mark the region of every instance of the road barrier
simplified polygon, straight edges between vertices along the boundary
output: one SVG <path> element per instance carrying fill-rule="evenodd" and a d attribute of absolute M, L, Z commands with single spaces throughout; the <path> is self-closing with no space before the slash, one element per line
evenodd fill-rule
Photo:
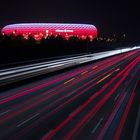
<path fill-rule="evenodd" d="M 122 49 L 119 49 L 115 50 L 102 52 L 98 53 L 90 54 L 79 56 L 62 59 L 50 61 L 48 62 L 44 62 L 33 64 L 22 66 L 15 67 L 7 69 L 1 69 L 0 72 L 0 86 L 1 86 L 12 83 L 26 79 L 34 77 L 56 71 L 64 69 L 70 67 L 75 66 L 86 63 L 97 60 L 101 59 L 115 55 L 127 52 L 138 49 L 140 49 L 140 47 L 136 47 L 138 46 L 134 47 Z"/>

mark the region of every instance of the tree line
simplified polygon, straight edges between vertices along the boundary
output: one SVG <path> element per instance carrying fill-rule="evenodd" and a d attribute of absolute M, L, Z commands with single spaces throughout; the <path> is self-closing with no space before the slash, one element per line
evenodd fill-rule
<path fill-rule="evenodd" d="M 68 39 L 63 38 L 61 35 L 54 36 L 54 35 L 49 36 L 45 38 L 43 36 L 41 40 L 37 40 L 31 35 L 28 36 L 28 38 L 26 38 L 22 35 L 16 35 L 12 33 L 9 35 L 8 35 L 1 33 L 0 36 L 0 63 L 14 62 L 21 61 L 38 59 L 45 58 L 57 57 L 58 56 L 71 55 L 83 53 L 93 53 L 95 52 L 108 50 L 113 48 L 116 48 L 118 44 L 118 41 L 113 41 L 107 42 L 107 40 L 100 40 L 97 38 L 96 38 L 92 41 L 91 42 L 89 37 L 88 37 L 85 39 L 78 38 L 77 36 L 72 36 Z"/>
<path fill-rule="evenodd" d="M 87 37 L 84 41 L 76 36 L 73 36 L 68 39 L 69 40 L 64 39 L 61 35 L 56 36 L 56 37 L 53 35 L 49 36 L 46 38 L 43 37 L 40 41 L 37 40 L 31 35 L 28 36 L 28 39 L 24 38 L 23 35 L 19 35 L 15 36 L 13 33 L 9 35 L 3 34 L 5 35 L 0 34 L 0 57 L 2 61 L 17 61 L 43 58 L 47 58 L 59 56 L 68 55 L 74 54 L 85 53 L 88 51 L 89 44 L 91 44 L 90 40 L 91 39 Z"/>

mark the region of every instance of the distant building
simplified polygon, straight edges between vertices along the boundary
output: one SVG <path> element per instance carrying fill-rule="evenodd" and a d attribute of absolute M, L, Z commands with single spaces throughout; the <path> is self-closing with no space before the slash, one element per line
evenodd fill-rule
<path fill-rule="evenodd" d="M 5 26 L 2 30 L 2 34 L 3 33 L 7 35 L 10 35 L 12 33 L 16 35 L 23 35 L 25 39 L 26 37 L 28 40 L 28 36 L 31 35 L 37 40 L 40 40 L 42 37 L 47 38 L 49 36 L 54 35 L 56 37 L 58 35 L 60 35 L 66 39 L 67 39 L 72 36 L 76 36 L 83 39 L 86 39 L 86 37 L 89 37 L 91 41 L 92 40 L 97 37 L 97 28 L 95 26 L 88 24 L 66 24 L 48 23 L 25 23 L 23 24 L 13 24 Z"/>

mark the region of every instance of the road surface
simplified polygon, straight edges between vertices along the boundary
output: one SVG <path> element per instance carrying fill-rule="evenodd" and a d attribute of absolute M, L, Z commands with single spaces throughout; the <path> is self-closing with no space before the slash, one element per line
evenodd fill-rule
<path fill-rule="evenodd" d="M 2 91 L 0 94 L 0 140 L 36 140 L 40 139 L 45 140 L 101 140 L 116 140 L 123 139 L 121 140 L 138 139 L 139 117 L 139 110 L 138 102 L 139 104 L 138 84 L 140 76 L 140 50 L 136 50 L 108 58 L 82 66 L 57 74 L 48 77 L 44 77 L 44 79 L 36 81 Z"/>

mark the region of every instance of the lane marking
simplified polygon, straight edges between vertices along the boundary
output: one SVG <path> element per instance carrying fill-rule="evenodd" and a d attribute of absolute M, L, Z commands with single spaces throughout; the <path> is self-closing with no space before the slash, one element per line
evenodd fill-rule
<path fill-rule="evenodd" d="M 135 96 L 135 92 L 132 92 L 131 96 L 130 97 L 127 105 L 123 115 L 119 123 L 119 125 L 114 136 L 114 140 L 119 140 L 121 136 L 124 126 L 124 125 L 126 122 L 126 120 L 127 118 L 131 107 Z"/>
<path fill-rule="evenodd" d="M 108 118 L 100 132 L 100 133 L 97 138 L 97 140 L 102 140 L 103 139 L 105 135 L 108 130 L 108 129 L 110 126 L 113 120 L 116 115 L 116 114 L 120 108 L 120 107 L 122 104 L 126 96 L 126 91 L 123 95 L 122 93 L 121 96 L 117 103 L 116 104 L 116 105 L 110 116 Z"/>
<path fill-rule="evenodd" d="M 34 115 L 28 119 L 17 125 L 17 127 L 19 127 L 23 125 L 31 120 L 40 114 L 41 113 L 38 113 Z"/>
<path fill-rule="evenodd" d="M 80 124 L 75 125 L 75 127 L 69 131 L 69 133 L 66 137 L 65 135 L 65 139 L 68 139 L 72 137 L 75 132 L 79 131 L 79 129 L 83 124 L 84 123 L 86 122 L 86 124 L 90 121 L 86 119 L 89 118 L 87 119 L 93 118 L 93 117 L 96 113 L 105 103 L 113 94 L 116 89 L 120 86 L 127 76 L 128 75 L 124 75 L 117 84 L 113 87 L 109 93 L 110 94 L 105 95 L 105 99 L 104 97 L 100 102 L 96 104 L 94 108 L 83 118 L 81 120 L 79 123 Z M 87 101 L 83 104 L 82 105 L 80 109 L 72 115 L 68 117 L 61 123 L 56 127 L 55 128 L 46 138 L 47 139 L 52 139 L 56 133 L 57 133 L 64 128 L 67 124 L 68 123 L 73 119 L 74 119 L 74 117 L 87 107 L 93 100 L 89 100 Z M 109 87 L 109 85 L 113 83 L 117 78 L 121 76 L 124 72 L 129 74 L 134 66 L 135 65 L 138 63 L 138 60 L 136 59 L 134 60 L 129 64 L 120 72 L 105 85 L 103 89 L 99 90 L 95 96 L 95 98 L 102 93 L 105 89 Z M 92 111 L 92 115 L 91 117 L 91 113 Z"/>
<path fill-rule="evenodd" d="M 101 118 L 95 127 L 91 132 L 93 135 L 95 133 L 98 127 L 99 127 L 103 120 L 103 118 Z"/>
<path fill-rule="evenodd" d="M 0 116 L 2 116 L 8 113 L 10 110 L 7 110 L 7 111 L 0 113 Z"/>
<path fill-rule="evenodd" d="M 67 97 L 74 95 L 76 92 L 75 90 L 73 91 L 66 96 Z"/>
<path fill-rule="evenodd" d="M 140 122 L 140 104 L 139 106 L 137 115 L 136 122 L 134 128 L 134 130 L 132 140 L 136 140 L 137 138 L 138 130 Z"/>
<path fill-rule="evenodd" d="M 52 93 L 53 92 L 57 90 L 54 89 L 52 90 L 51 90 L 47 92 L 46 91 L 43 95 Z"/>
<path fill-rule="evenodd" d="M 94 99 L 105 91 L 109 86 L 109 85 L 113 84 L 113 82 L 121 76 L 122 76 L 121 78 L 111 89 L 96 105 L 81 119 L 79 123 L 77 123 L 65 137 L 64 139 L 66 140 L 71 139 L 73 139 L 73 135 L 74 137 L 76 133 L 77 135 L 77 130 L 79 134 L 81 130 L 86 124 L 87 126 L 87 122 L 88 124 L 89 122 L 102 107 L 111 97 L 119 86 L 122 84 L 127 77 L 128 76 L 127 74 L 131 73 L 132 70 L 135 65 L 138 64 L 139 60 L 137 57 L 136 59 L 129 64 L 120 72 L 108 82 L 107 83 L 107 84 L 103 86 L 105 88 L 101 88 L 97 93 L 98 94 L 94 94 L 95 96 L 96 97 L 91 100 L 87 100 L 84 104 L 83 103 L 80 109 L 71 116 L 65 119 L 60 125 L 56 127 L 51 136 L 50 134 L 48 137 L 48 139 L 54 138 L 52 137 L 59 131 L 65 127 L 63 126 L 67 126 L 65 125 L 70 122 L 75 116 L 81 112 L 92 102 L 93 102 Z M 125 73 L 124 75 L 122 74 Z"/>
<path fill-rule="evenodd" d="M 108 75 L 104 77 L 100 80 L 97 82 L 95 83 L 98 84 L 100 83 L 109 77 L 110 76 L 112 75 L 110 74 L 108 74 Z"/>
<path fill-rule="evenodd" d="M 95 66 L 93 67 L 91 68 L 94 69 L 95 69 L 99 66 Z"/>
<path fill-rule="evenodd" d="M 120 94 L 117 94 L 114 100 L 115 101 L 118 99 L 119 95 Z"/>
<path fill-rule="evenodd" d="M 115 70 L 116 72 L 120 70 L 120 68 L 119 68 Z"/>
<path fill-rule="evenodd" d="M 63 83 L 66 84 L 74 80 L 76 78 L 71 78 L 71 79 Z"/>
<path fill-rule="evenodd" d="M 83 71 L 85 72 L 81 73 L 81 75 L 83 75 L 89 72 L 87 71 Z"/>

